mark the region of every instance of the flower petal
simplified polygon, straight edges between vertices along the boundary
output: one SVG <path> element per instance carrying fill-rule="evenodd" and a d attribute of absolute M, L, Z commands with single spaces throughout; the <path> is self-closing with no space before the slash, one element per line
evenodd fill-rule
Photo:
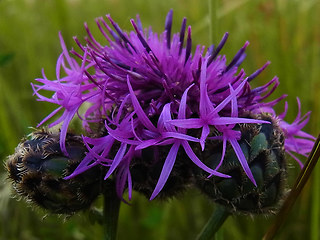
<path fill-rule="evenodd" d="M 150 198 L 150 200 L 152 200 L 157 196 L 164 186 L 167 180 L 168 179 L 174 165 L 179 148 L 180 144 L 178 143 L 174 143 L 169 152 L 163 166 L 159 179 L 153 192 Z"/>

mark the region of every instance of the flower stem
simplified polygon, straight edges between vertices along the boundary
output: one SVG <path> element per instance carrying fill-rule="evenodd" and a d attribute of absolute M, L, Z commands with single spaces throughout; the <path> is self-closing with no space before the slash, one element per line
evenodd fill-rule
<path fill-rule="evenodd" d="M 105 189 L 104 194 L 104 198 L 103 219 L 104 217 L 103 225 L 105 233 L 105 240 L 116 240 L 117 232 L 118 219 L 120 206 L 120 200 L 117 195 L 114 182 L 112 182 L 108 184 L 108 185 Z"/>
<path fill-rule="evenodd" d="M 217 2 L 220 0 L 208 0 L 208 8 L 209 14 L 208 12 L 209 18 L 209 43 L 211 44 L 217 40 L 218 34 L 218 24 L 217 15 L 219 3 Z"/>
<path fill-rule="evenodd" d="M 308 158 L 295 183 L 289 195 L 283 204 L 277 215 L 275 220 L 264 236 L 262 240 L 272 240 L 275 236 L 284 223 L 300 193 L 301 193 L 310 176 L 320 157 L 320 133 L 315 142 L 312 150 L 310 153 Z"/>
<path fill-rule="evenodd" d="M 197 240 L 209 240 L 213 238 L 215 234 L 219 229 L 228 217 L 230 214 L 230 213 L 227 209 L 222 206 L 217 205 L 216 209 L 215 210 L 205 226 L 204 227 L 201 232 L 197 237 Z"/>

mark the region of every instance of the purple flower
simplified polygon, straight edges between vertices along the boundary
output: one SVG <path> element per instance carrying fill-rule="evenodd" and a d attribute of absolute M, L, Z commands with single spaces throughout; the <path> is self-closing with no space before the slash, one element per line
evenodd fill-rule
<path fill-rule="evenodd" d="M 284 143 L 286 152 L 299 163 L 299 164 L 302 169 L 303 163 L 292 153 L 296 153 L 307 157 L 311 151 L 315 140 L 315 137 L 301 130 L 304 126 L 308 123 L 311 112 L 310 111 L 301 117 L 301 104 L 299 98 L 297 98 L 298 108 L 298 113 L 295 119 L 291 124 L 287 123 L 284 119 L 287 113 L 288 105 L 285 101 L 285 109 L 283 113 L 279 115 L 280 122 L 280 126 L 283 130 L 285 135 L 285 141 Z"/>
<path fill-rule="evenodd" d="M 63 51 L 57 61 L 56 74 L 57 80 L 49 81 L 43 72 L 43 79 L 37 79 L 35 80 L 44 85 L 31 84 L 35 95 L 37 95 L 39 101 L 45 101 L 59 105 L 60 106 L 39 123 L 38 127 L 51 118 L 61 110 L 65 110 L 60 118 L 49 125 L 50 128 L 62 122 L 60 145 L 63 152 L 67 154 L 65 146 L 65 140 L 69 123 L 78 111 L 81 105 L 85 102 L 92 103 L 92 107 L 87 110 L 86 117 L 92 112 L 96 115 L 96 103 L 101 97 L 101 93 L 95 89 L 96 85 L 88 81 L 88 77 L 85 76 L 86 70 L 92 66 L 92 63 L 86 64 L 87 51 L 84 52 L 82 65 L 80 67 L 75 60 L 76 59 L 71 58 L 67 50 L 61 34 L 59 34 L 61 44 Z M 51 98 L 47 98 L 38 92 L 42 90 L 50 91 L 54 92 Z M 61 78 L 60 73 L 61 67 L 65 70 L 66 76 Z M 65 60 L 67 61 L 68 66 L 66 65 Z"/>
<path fill-rule="evenodd" d="M 78 39 L 74 38 L 81 52 L 71 51 L 74 56 L 70 56 L 60 34 L 60 39 L 63 51 L 57 62 L 57 80 L 50 81 L 45 77 L 35 80 L 43 85 L 31 84 L 39 101 L 47 101 L 57 104 L 58 108 L 42 121 L 40 125 L 61 111 L 63 112 L 60 118 L 49 125 L 50 127 L 62 123 L 60 146 L 67 155 L 64 142 L 68 126 L 76 114 L 89 134 L 83 138 L 89 152 L 75 171 L 66 178 L 71 178 L 99 164 L 107 168 L 105 178 L 115 175 L 118 196 L 122 198 L 123 191 L 128 188 L 130 200 L 132 189 L 132 181 L 130 171 L 130 164 L 133 159 L 141 156 L 142 151 L 153 146 L 170 146 L 158 181 L 150 199 L 155 198 L 164 186 L 175 163 L 178 152 L 181 148 L 193 163 L 208 173 L 209 177 L 213 175 L 226 178 L 231 177 L 217 171 L 223 162 L 227 141 L 231 144 L 245 172 L 252 182 L 256 184 L 246 159 L 237 141 L 241 138 L 241 132 L 233 129 L 238 123 L 257 124 L 268 123 L 265 121 L 246 118 L 248 112 L 258 113 L 266 111 L 271 113 L 275 118 L 279 118 L 280 124 L 285 133 L 285 146 L 288 153 L 294 152 L 305 155 L 311 150 L 314 138 L 301 130 L 309 120 L 309 113 L 300 118 L 300 103 L 298 117 L 291 125 L 283 121 L 285 113 L 277 117 L 272 107 L 286 96 L 284 95 L 270 102 L 264 102 L 278 86 L 279 82 L 276 77 L 264 86 L 253 88 L 250 83 L 268 66 L 269 62 L 247 77 L 243 69 L 238 69 L 245 57 L 245 50 L 249 43 L 245 44 L 228 64 L 225 56 L 219 54 L 228 37 L 227 32 L 217 47 L 213 45 L 207 49 L 199 44 L 192 55 L 191 27 L 186 25 L 186 19 L 183 19 L 180 32 L 171 36 L 172 12 L 170 10 L 165 23 L 165 31 L 161 34 L 154 33 L 150 29 L 143 29 L 139 18 L 130 21 L 135 31 L 125 32 L 107 14 L 108 24 L 102 17 L 96 20 L 98 28 L 107 41 L 108 45 L 102 45 L 96 41 L 85 23 L 88 36 L 85 40 L 87 44 L 81 44 Z M 221 160 L 215 170 L 206 166 L 196 154 L 190 144 L 198 144 L 204 151 L 207 139 L 222 141 L 223 149 Z M 96 137 L 90 122 L 104 122 L 106 135 Z M 43 90 L 53 92 L 52 98 L 43 97 L 39 92 Z M 198 137 L 191 133 L 193 129 L 200 129 L 202 135 Z M 87 107 L 84 113 L 78 111 L 81 106 Z M 209 136 L 212 131 L 219 133 L 216 137 Z M 65 71 L 65 77 L 60 77 L 61 69 Z"/>

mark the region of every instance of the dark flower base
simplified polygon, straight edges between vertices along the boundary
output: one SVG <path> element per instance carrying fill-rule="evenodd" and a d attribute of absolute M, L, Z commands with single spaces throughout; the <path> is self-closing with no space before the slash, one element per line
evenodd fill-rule
<path fill-rule="evenodd" d="M 227 179 L 214 177 L 208 178 L 206 173 L 198 169 L 195 170 L 196 182 L 198 188 L 205 194 L 215 202 L 227 207 L 231 212 L 254 213 L 269 213 L 277 209 L 277 205 L 284 195 L 284 188 L 287 174 L 286 171 L 287 166 L 284 155 L 284 139 L 282 130 L 279 127 L 276 120 L 266 115 L 260 115 L 259 118 L 270 121 L 272 124 L 253 125 L 241 124 L 237 126 L 242 134 L 239 144 L 248 161 L 249 166 L 256 181 L 257 187 L 249 180 L 242 168 L 232 147 L 227 145 L 225 160 L 218 170 L 233 177 Z M 222 146 L 215 141 L 208 142 L 208 146 L 202 154 L 205 163 L 214 169 L 220 161 Z"/>
<path fill-rule="evenodd" d="M 9 156 L 6 165 L 9 174 L 9 178 L 12 182 L 14 188 L 18 194 L 39 206 L 48 210 L 52 213 L 65 214 L 71 214 L 77 211 L 88 208 L 100 193 L 100 186 L 101 178 L 100 167 L 97 166 L 74 178 L 69 180 L 62 179 L 71 174 L 85 156 L 86 149 L 82 141 L 81 137 L 68 134 L 66 140 L 67 144 L 66 148 L 69 154 L 69 157 L 64 156 L 60 148 L 59 141 L 60 133 L 53 134 L 43 130 L 32 133 L 30 138 L 22 141 L 15 150 L 15 154 Z"/>
<path fill-rule="evenodd" d="M 170 149 L 168 146 L 155 146 L 155 147 L 146 149 L 142 151 L 142 158 L 136 158 L 132 161 L 132 165 L 130 171 L 132 175 L 133 181 L 133 189 L 140 193 L 144 195 L 149 199 L 151 196 L 157 183 L 166 157 Z M 169 177 L 160 193 L 158 194 L 157 199 L 165 200 L 176 196 L 183 193 L 183 191 L 190 187 L 193 176 L 192 167 L 193 163 L 189 160 L 187 156 L 184 152 L 184 150 L 180 149 L 177 155 L 177 159 Z"/>

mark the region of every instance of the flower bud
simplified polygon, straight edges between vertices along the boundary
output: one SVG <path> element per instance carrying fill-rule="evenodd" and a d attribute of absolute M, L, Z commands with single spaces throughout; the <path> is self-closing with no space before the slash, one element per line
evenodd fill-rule
<path fill-rule="evenodd" d="M 17 146 L 13 155 L 9 156 L 6 165 L 9 174 L 9 178 L 12 182 L 13 186 L 17 193 L 36 205 L 46 209 L 53 213 L 64 214 L 71 214 L 75 212 L 89 207 L 100 193 L 100 171 L 99 167 L 95 167 L 69 180 L 63 178 L 71 174 L 85 156 L 86 149 L 82 142 L 82 138 L 71 134 L 67 134 L 66 141 L 66 149 L 69 156 L 65 156 L 60 149 L 59 140 L 59 133 L 51 133 L 45 130 L 41 130 L 33 133 L 26 139 L 25 139 Z"/>
<path fill-rule="evenodd" d="M 215 202 L 229 208 L 231 212 L 254 213 L 269 213 L 276 209 L 279 202 L 282 198 L 284 194 L 284 188 L 286 177 L 286 163 L 284 155 L 284 136 L 282 131 L 273 117 L 263 114 L 253 117 L 255 118 L 270 121 L 272 124 L 238 124 L 235 128 L 241 131 L 241 138 L 238 142 L 245 156 L 257 186 L 252 183 L 244 171 L 232 147 L 228 144 L 224 160 L 218 171 L 231 176 L 231 178 L 219 178 L 214 176 L 210 178 L 202 171 L 197 171 L 195 175 L 197 187 L 205 194 Z M 202 154 L 205 164 L 214 169 L 215 169 L 221 159 L 222 144 L 215 141 L 210 141 L 206 149 Z"/>

